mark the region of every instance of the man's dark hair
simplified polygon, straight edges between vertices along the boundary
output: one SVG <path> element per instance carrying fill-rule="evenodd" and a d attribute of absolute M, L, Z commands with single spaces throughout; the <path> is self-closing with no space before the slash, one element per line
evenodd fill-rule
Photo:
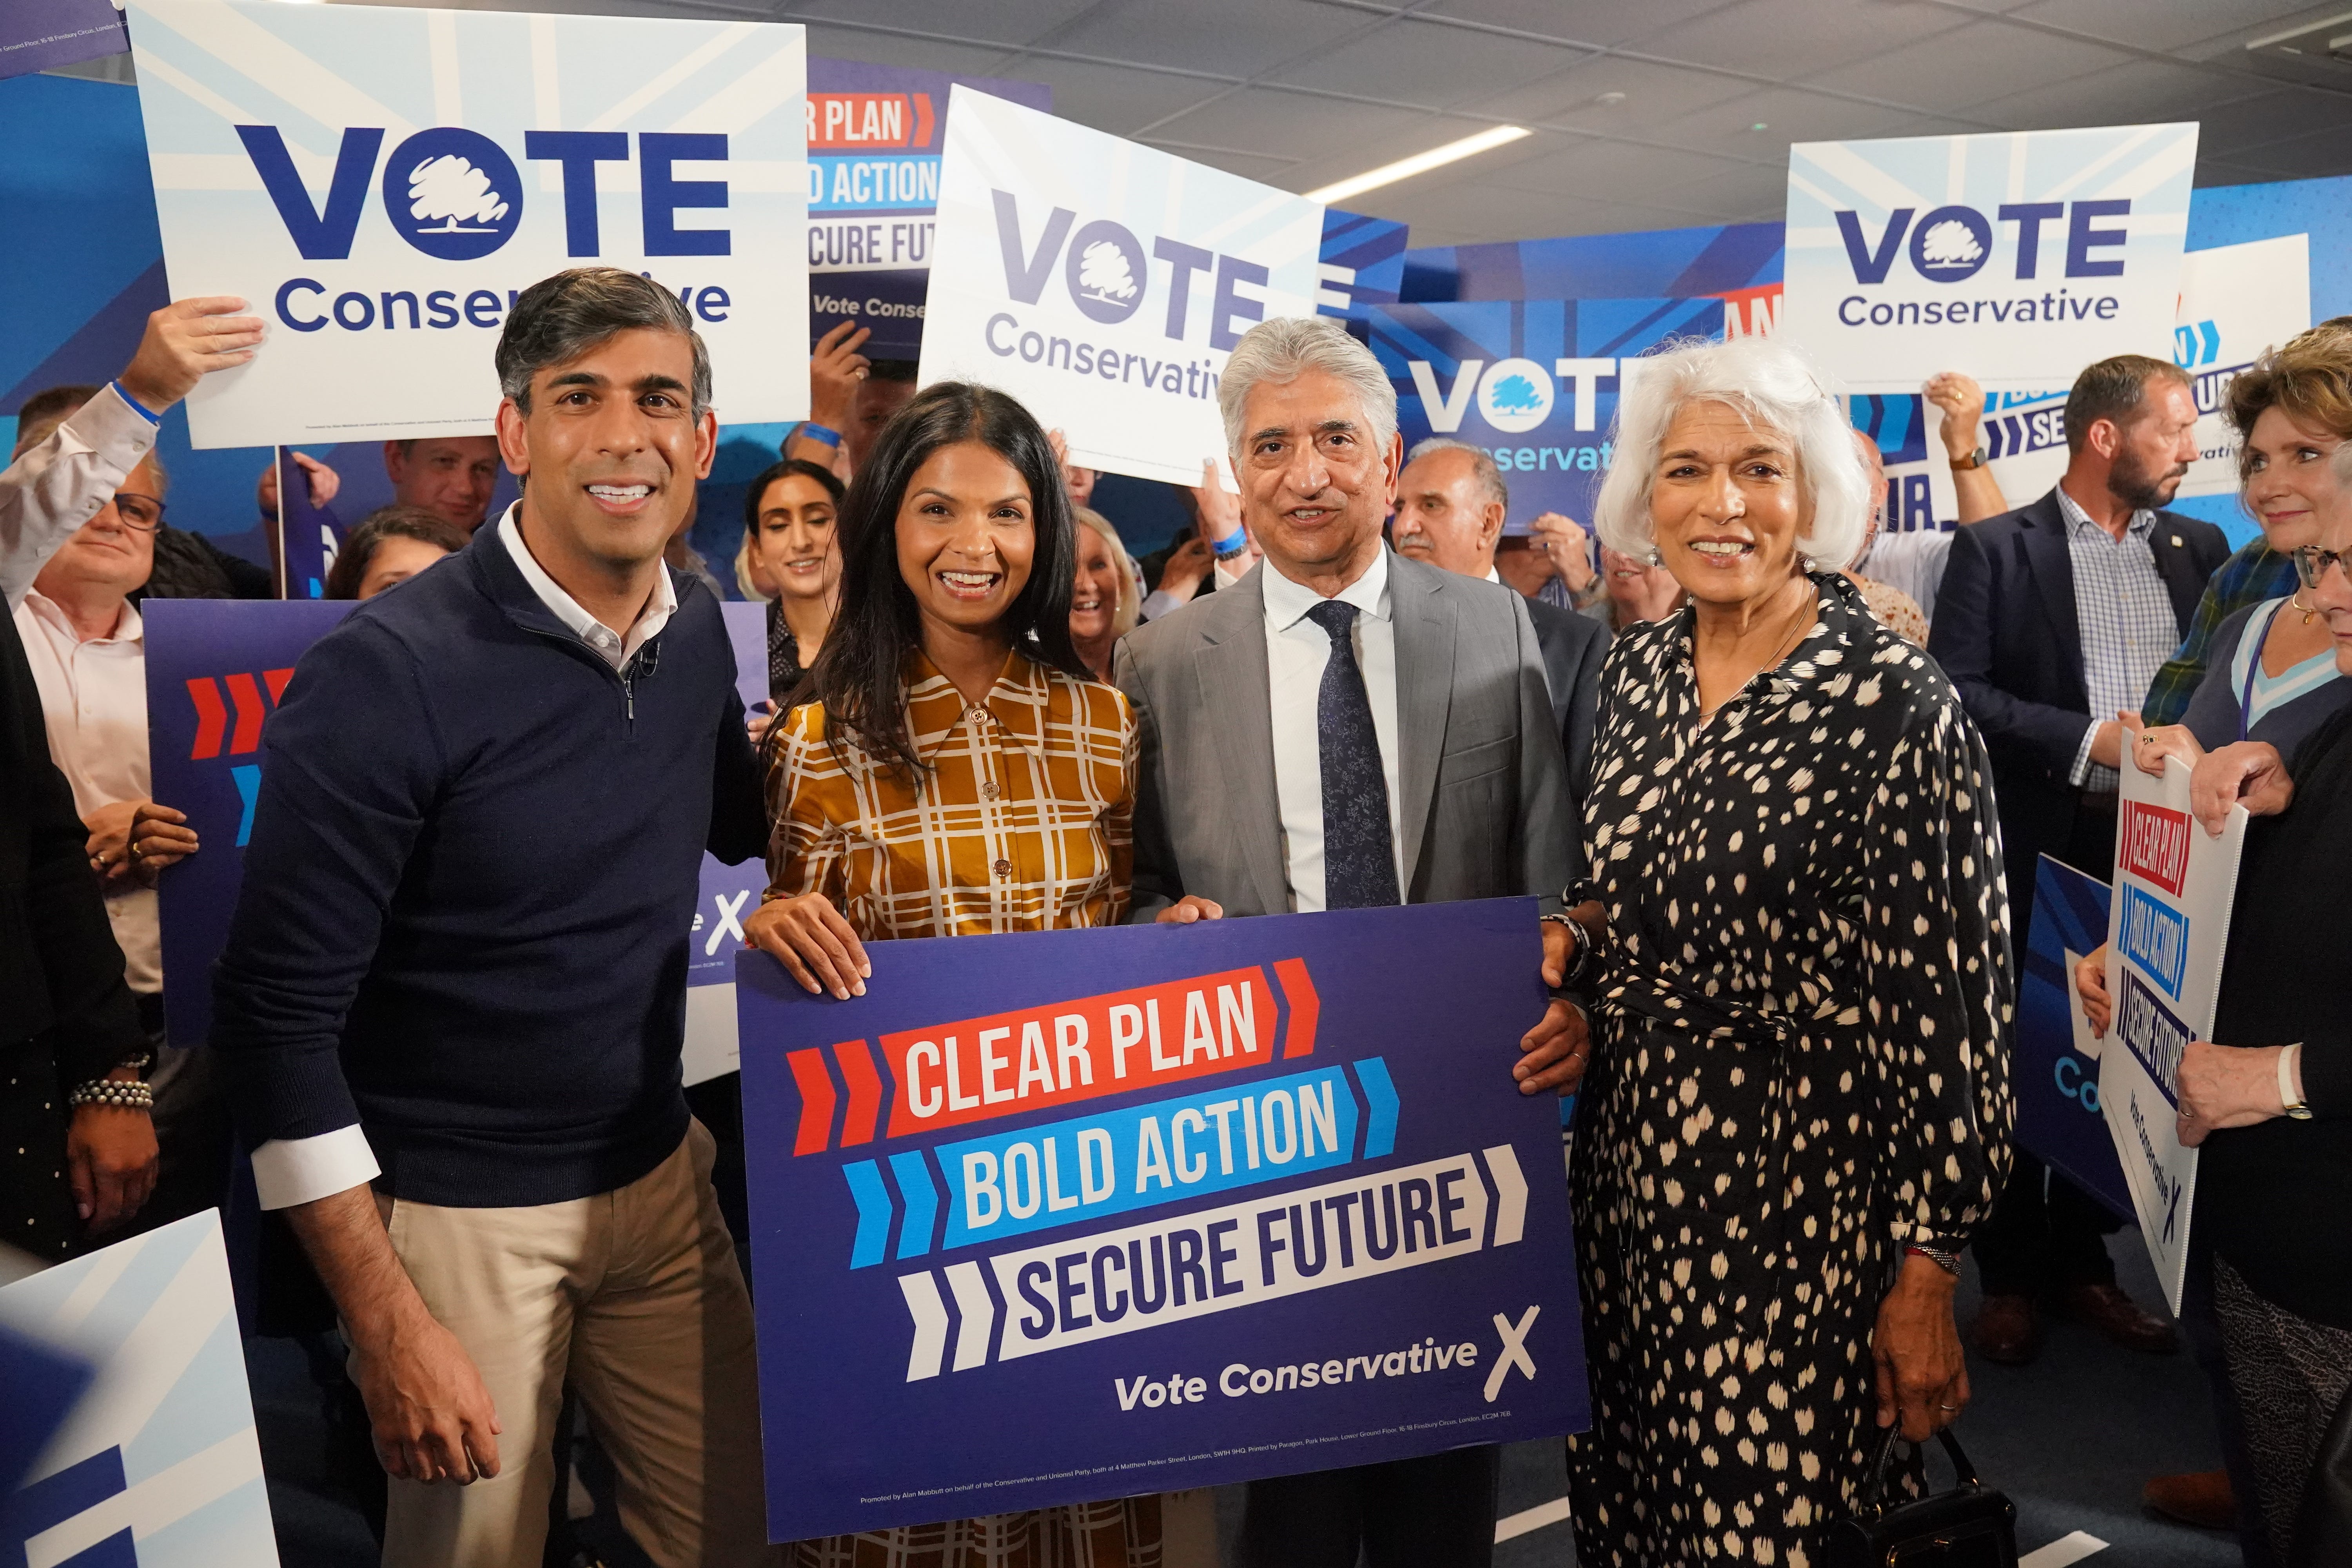
<path fill-rule="evenodd" d="M 2090 426 L 2102 418 L 2122 426 L 2128 426 L 2143 404 L 2148 384 L 2159 378 L 2171 380 L 2185 388 L 2192 385 L 2189 375 L 2177 365 L 2144 355 L 2122 354 L 2095 363 L 2079 374 L 2068 396 L 2063 415 L 2069 453 L 2081 452 Z"/>
<path fill-rule="evenodd" d="M 757 534 L 761 506 L 766 490 L 778 480 L 795 476 L 810 479 L 822 486 L 838 509 L 845 498 L 845 485 L 830 469 L 805 459 L 787 458 L 772 465 L 756 476 L 747 490 L 744 502 L 744 518 L 747 533 Z"/>
<path fill-rule="evenodd" d="M 355 600 L 379 547 L 388 538 L 404 537 L 435 544 L 452 554 L 467 547 L 467 535 L 433 511 L 413 506 L 389 505 L 369 513 L 353 530 L 337 554 L 324 584 L 324 596 L 331 600 Z"/>
<path fill-rule="evenodd" d="M 692 344 L 693 366 L 690 403 L 698 420 L 711 405 L 711 374 L 708 352 L 684 303 L 667 290 L 641 275 L 609 267 L 566 269 L 521 291 L 508 316 L 494 357 L 502 393 L 528 416 L 532 380 L 539 372 L 570 363 L 622 331 L 643 329 L 683 333 Z"/>
<path fill-rule="evenodd" d="M 49 387 L 30 396 L 23 403 L 18 414 L 17 437 L 12 457 L 17 456 L 50 433 L 54 427 L 96 395 L 100 388 L 94 385 L 70 384 Z"/>
<path fill-rule="evenodd" d="M 921 647 L 918 602 L 899 572 L 896 525 L 906 491 L 920 467 L 940 448 L 965 442 L 984 444 L 1020 473 L 1030 490 L 1034 542 L 1028 578 L 1007 611 L 1002 629 L 1023 655 L 1081 679 L 1094 679 L 1071 644 L 1068 623 L 1076 554 L 1076 524 L 1056 458 L 1041 426 L 1023 405 L 1003 393 L 982 385 L 950 382 L 926 387 L 892 418 L 848 488 L 839 528 L 844 557 L 840 607 L 811 675 L 814 699 L 824 703 L 829 733 L 836 745 L 845 733 L 887 766 L 915 773 L 924 768 L 907 725 L 903 678 L 908 656 Z"/>
<path fill-rule="evenodd" d="M 895 359 L 874 359 L 869 362 L 869 377 L 877 381 L 909 384 L 917 383 L 919 372 L 919 363 L 911 360 Z"/>

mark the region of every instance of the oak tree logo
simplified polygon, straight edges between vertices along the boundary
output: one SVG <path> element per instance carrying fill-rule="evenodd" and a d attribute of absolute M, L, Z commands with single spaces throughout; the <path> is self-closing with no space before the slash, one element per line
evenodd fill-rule
<path fill-rule="evenodd" d="M 403 237 L 426 254 L 446 260 L 471 260 L 498 249 L 512 235 L 521 217 L 521 182 L 512 159 L 488 137 L 460 128 L 444 127 L 423 132 L 404 142 L 383 169 L 383 197 L 386 215 Z"/>

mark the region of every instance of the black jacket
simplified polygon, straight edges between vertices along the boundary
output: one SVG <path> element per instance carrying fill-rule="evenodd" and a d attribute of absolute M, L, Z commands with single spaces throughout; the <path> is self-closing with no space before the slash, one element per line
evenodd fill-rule
<path fill-rule="evenodd" d="M 392 1196 L 450 1206 L 530 1206 L 610 1192 L 643 1175 L 675 1150 L 688 1125 L 679 1087 L 688 952 L 703 850 L 737 863 L 764 850 L 767 827 L 721 612 L 698 581 L 673 573 L 679 607 L 621 676 L 556 618 L 523 578 L 494 524 L 446 563 L 361 605 L 303 655 L 262 737 L 262 775 L 236 911 L 215 975 L 214 1034 L 234 1110 L 250 1142 L 317 1135 L 358 1121 L 372 1144 Z"/>
<path fill-rule="evenodd" d="M 1991 759 L 2014 920 L 2021 930 L 2031 910 L 2038 855 L 2063 851 L 2074 826 L 2078 793 L 2067 780 L 2091 713 L 2064 518 L 2055 489 L 2028 506 L 1957 530 L 1931 626 L 1929 651 L 1940 662 L 1984 738 Z M 2153 561 L 2173 603 L 2175 640 L 2184 637 L 2207 581 L 2231 553 L 2223 532 L 2210 522 L 2159 510 L 2150 540 Z"/>
<path fill-rule="evenodd" d="M 60 1089 L 96 1079 L 143 1052 L 145 1042 L 99 887 L 86 855 L 87 833 L 76 811 L 69 784 L 50 759 L 40 699 L 14 621 L 0 605 L 0 1061 L 28 1041 L 38 1041 L 54 1058 Z"/>
<path fill-rule="evenodd" d="M 1567 756 L 1571 798 L 1580 805 L 1587 783 L 1595 723 L 1598 681 L 1610 640 L 1608 628 L 1595 619 L 1537 600 L 1526 600 L 1542 657 L 1552 704 Z"/>

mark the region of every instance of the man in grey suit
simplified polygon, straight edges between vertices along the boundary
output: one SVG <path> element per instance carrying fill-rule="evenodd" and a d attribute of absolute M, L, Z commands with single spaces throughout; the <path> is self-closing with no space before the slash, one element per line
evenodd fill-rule
<path fill-rule="evenodd" d="M 1542 657 L 1524 601 L 1513 591 L 1395 555 L 1381 542 L 1402 462 L 1393 393 L 1376 359 L 1333 319 L 1265 321 L 1241 340 L 1222 375 L 1220 404 L 1245 517 L 1265 561 L 1236 584 L 1142 627 L 1118 644 L 1115 674 L 1139 722 L 1133 919 L 1181 923 L 1223 917 L 1537 894 L 1551 918 L 1578 864 L 1578 827 Z M 1374 1568 L 1481 1568 L 1491 1561 L 1497 1458 L 1489 1447 L 1252 1483 L 1242 1537 L 1247 1568 L 1353 1568 L 1360 1548 Z M 1524 1040 L 1512 1073 L 1528 1094 L 1572 1085 L 1588 1047 L 1580 1016 L 1557 999 Z M 1560 984 L 1573 938 L 1562 922 L 1545 921 L 1546 979 Z"/>

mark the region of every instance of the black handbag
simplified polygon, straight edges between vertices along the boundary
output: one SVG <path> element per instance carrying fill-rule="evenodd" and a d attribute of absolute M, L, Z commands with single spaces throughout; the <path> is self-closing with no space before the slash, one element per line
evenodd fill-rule
<path fill-rule="evenodd" d="M 2001 1491 L 1984 1486 L 1948 1429 L 1937 1433 L 1958 1475 L 1952 1489 L 1914 1500 L 1885 1500 L 1885 1484 L 1900 1428 L 1890 1427 L 1879 1447 L 1867 1487 L 1854 1514 L 1833 1526 L 1826 1544 L 1824 1568 L 2018 1568 L 2014 1505 Z"/>

